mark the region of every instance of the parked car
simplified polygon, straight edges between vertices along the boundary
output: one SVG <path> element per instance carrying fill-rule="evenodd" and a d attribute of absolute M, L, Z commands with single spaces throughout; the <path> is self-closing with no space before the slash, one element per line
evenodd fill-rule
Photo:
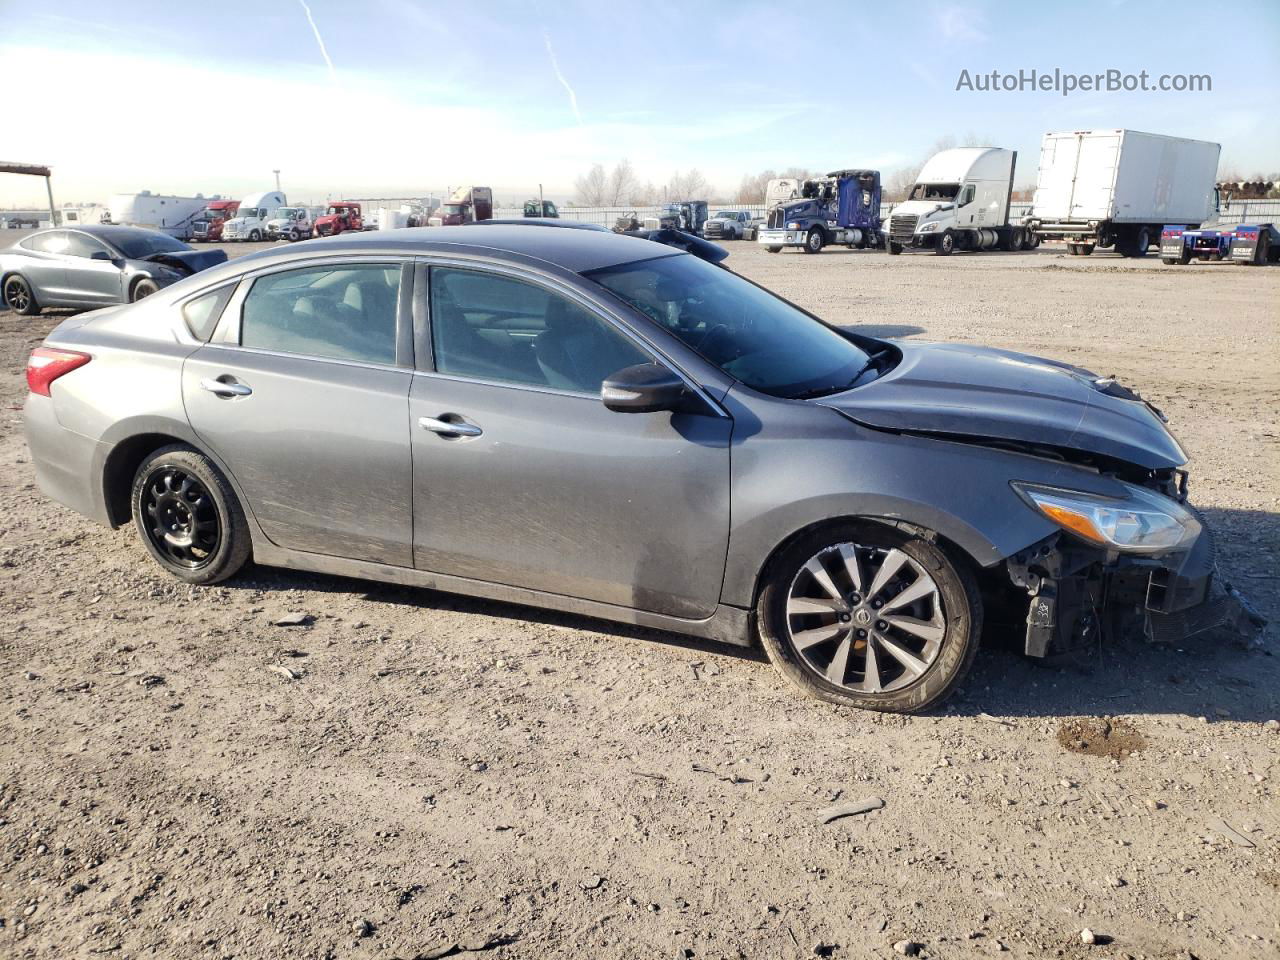
<path fill-rule="evenodd" d="M 1216 577 L 1210 533 L 1188 502 L 1185 455 L 1157 412 L 1133 392 L 1074 366 L 975 345 L 888 341 L 833 327 L 731 272 L 676 249 L 600 230 L 552 228 L 529 223 L 357 234 L 268 249 L 191 277 L 140 303 L 64 321 L 30 357 L 24 422 L 37 479 L 44 493 L 111 527 L 132 522 L 155 563 L 182 581 L 208 585 L 233 576 L 247 562 L 407 584 L 634 623 L 745 645 L 760 643 L 778 669 L 806 692 L 839 703 L 897 712 L 924 709 L 947 697 L 973 661 L 987 616 L 1023 625 L 1026 652 L 1038 656 L 1132 633 L 1175 642 L 1216 625 L 1257 629 L 1240 597 Z"/>
<path fill-rule="evenodd" d="M 702 235 L 709 240 L 745 240 L 754 239 L 756 223 L 749 211 L 739 210 L 723 210 L 717 212 L 705 222 Z"/>
<path fill-rule="evenodd" d="M 72 229 L 46 229 L 30 235 L 0 253 L 0 290 L 4 303 L 19 314 L 35 315 L 45 307 L 92 307 L 135 302 L 193 274 L 228 260 L 224 250 L 197 250 L 161 231 L 134 227 L 85 225 Z"/>

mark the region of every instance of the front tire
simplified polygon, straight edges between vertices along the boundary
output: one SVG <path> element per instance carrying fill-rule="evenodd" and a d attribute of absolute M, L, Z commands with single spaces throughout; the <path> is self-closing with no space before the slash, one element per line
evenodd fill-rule
<path fill-rule="evenodd" d="M 148 278 L 144 278 L 135 283 L 132 289 L 131 302 L 136 302 L 158 292 L 160 288 L 154 280 Z"/>
<path fill-rule="evenodd" d="M 250 231 L 248 238 L 248 242 L 259 242 L 261 239 L 261 232 L 257 229 Z"/>
<path fill-rule="evenodd" d="M 934 249 L 935 254 L 941 256 L 949 256 L 954 252 L 956 243 L 956 238 L 954 233 L 950 230 L 945 230 L 936 242 Z"/>
<path fill-rule="evenodd" d="M 782 246 L 770 245 L 766 247 L 767 252 L 772 253 L 777 253 L 781 252 Z"/>
<path fill-rule="evenodd" d="M 825 237 L 823 232 L 820 228 L 814 227 L 808 232 L 803 250 L 807 253 L 812 254 L 820 253 L 825 244 Z"/>
<path fill-rule="evenodd" d="M 844 521 L 801 536 L 768 566 L 755 611 L 760 641 L 775 668 L 809 695 L 838 704 L 891 712 L 917 712 L 935 705 L 948 696 L 968 670 L 977 652 L 982 624 L 982 605 L 976 580 L 966 567 L 955 565 L 932 541 L 874 521 Z"/>
<path fill-rule="evenodd" d="M 17 314 L 25 316 L 39 315 L 41 308 L 28 281 L 20 275 L 12 275 L 4 281 L 3 292 L 4 303 Z"/>
<path fill-rule="evenodd" d="M 902 244 L 889 241 L 887 244 L 887 252 L 891 255 L 900 255 L 904 249 Z"/>
<path fill-rule="evenodd" d="M 156 451 L 137 469 L 131 493 L 133 520 L 142 540 L 154 560 L 170 574 L 189 583 L 205 585 L 219 582 L 236 574 L 250 557 L 251 543 L 246 517 L 227 479 L 207 457 L 186 445 L 172 445 Z"/>

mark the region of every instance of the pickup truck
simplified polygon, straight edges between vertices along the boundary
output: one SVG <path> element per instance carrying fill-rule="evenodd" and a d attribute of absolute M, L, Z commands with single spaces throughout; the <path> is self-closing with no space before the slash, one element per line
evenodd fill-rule
<path fill-rule="evenodd" d="M 755 238 L 757 223 L 750 212 L 742 210 L 720 210 L 705 222 L 702 235 L 709 240 L 751 240 Z"/>

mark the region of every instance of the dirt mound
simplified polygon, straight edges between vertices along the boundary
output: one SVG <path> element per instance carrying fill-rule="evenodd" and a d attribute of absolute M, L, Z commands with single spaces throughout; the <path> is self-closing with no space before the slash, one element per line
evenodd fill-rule
<path fill-rule="evenodd" d="M 1145 748 L 1146 742 L 1140 731 L 1132 724 L 1122 719 L 1086 718 L 1064 721 L 1059 727 L 1057 739 L 1061 746 L 1072 752 L 1093 756 L 1123 759 Z"/>

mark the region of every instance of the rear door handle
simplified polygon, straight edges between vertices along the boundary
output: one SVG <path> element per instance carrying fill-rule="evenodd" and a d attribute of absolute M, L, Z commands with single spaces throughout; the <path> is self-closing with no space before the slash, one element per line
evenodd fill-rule
<path fill-rule="evenodd" d="M 448 437 L 461 437 L 472 438 L 481 436 L 483 431 L 479 426 L 459 420 L 445 420 L 443 417 L 457 417 L 457 414 L 444 414 L 441 418 L 421 417 L 417 421 L 420 427 L 440 435 Z"/>
<path fill-rule="evenodd" d="M 222 380 L 206 378 L 200 381 L 201 388 L 216 395 L 224 397 L 242 397 L 251 395 L 253 391 L 248 385 L 236 382 L 226 382 Z"/>

